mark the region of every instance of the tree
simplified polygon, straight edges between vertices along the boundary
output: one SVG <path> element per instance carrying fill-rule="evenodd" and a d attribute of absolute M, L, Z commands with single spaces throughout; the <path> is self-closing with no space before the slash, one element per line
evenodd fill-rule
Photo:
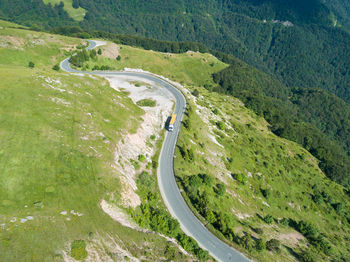
<path fill-rule="evenodd" d="M 100 49 L 98 49 L 98 53 L 97 51 L 98 55 L 101 55 L 102 54 L 102 50 Z"/>
<path fill-rule="evenodd" d="M 279 240 L 275 239 L 272 239 L 266 242 L 266 247 L 268 250 L 273 251 L 279 253 L 280 251 L 280 246 L 281 244 Z"/>
<path fill-rule="evenodd" d="M 97 56 L 96 50 L 95 49 L 91 49 L 93 50 L 90 50 L 90 57 L 95 60 Z"/>
<path fill-rule="evenodd" d="M 30 68 L 34 68 L 35 66 L 34 62 L 30 61 L 28 64 L 29 69 Z"/>
<path fill-rule="evenodd" d="M 79 7 L 79 0 L 73 0 L 72 5 L 73 8 L 78 9 Z"/>
<path fill-rule="evenodd" d="M 117 61 L 121 61 L 121 56 L 119 54 L 116 58 Z"/>

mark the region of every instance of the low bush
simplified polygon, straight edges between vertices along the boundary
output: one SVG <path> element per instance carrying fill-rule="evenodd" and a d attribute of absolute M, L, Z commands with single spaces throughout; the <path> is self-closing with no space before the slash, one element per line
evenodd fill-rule
<path fill-rule="evenodd" d="M 281 244 L 279 240 L 275 239 L 272 239 L 266 242 L 266 248 L 270 251 L 271 251 L 275 252 L 280 253 L 281 250 L 280 249 Z"/>
<path fill-rule="evenodd" d="M 264 222 L 268 224 L 272 224 L 274 220 L 272 216 L 270 215 L 268 215 L 263 218 Z"/>
<path fill-rule="evenodd" d="M 156 105 L 156 101 L 152 99 L 143 99 L 138 101 L 135 103 L 139 106 L 144 107 L 155 107 Z"/>
<path fill-rule="evenodd" d="M 83 260 L 88 256 L 88 252 L 86 250 L 86 244 L 84 240 L 74 240 L 71 244 L 71 257 L 72 257 L 77 260 Z"/>

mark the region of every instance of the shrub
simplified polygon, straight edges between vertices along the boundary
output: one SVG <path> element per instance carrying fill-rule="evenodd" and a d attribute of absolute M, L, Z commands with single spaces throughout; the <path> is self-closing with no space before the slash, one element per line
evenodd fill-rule
<path fill-rule="evenodd" d="M 60 68 L 59 64 L 55 64 L 52 68 L 53 70 L 58 71 L 60 70 Z"/>
<path fill-rule="evenodd" d="M 192 93 L 193 96 L 198 97 L 199 93 L 199 92 L 196 88 Z"/>
<path fill-rule="evenodd" d="M 150 136 L 151 141 L 152 140 L 155 140 L 156 136 L 154 134 Z"/>
<path fill-rule="evenodd" d="M 194 187 L 196 188 L 202 185 L 202 180 L 199 176 L 195 175 L 194 175 L 190 177 L 189 180 L 189 184 Z"/>
<path fill-rule="evenodd" d="M 264 222 L 268 224 L 272 224 L 274 220 L 272 216 L 270 215 L 268 215 L 263 218 Z"/>
<path fill-rule="evenodd" d="M 296 229 L 308 239 L 312 241 L 318 239 L 319 233 L 318 229 L 313 225 L 307 222 L 301 221 L 295 225 Z"/>
<path fill-rule="evenodd" d="M 85 248 L 86 248 L 86 244 L 84 240 L 74 240 L 71 244 L 71 255 L 73 258 L 77 260 L 81 260 L 85 259 L 88 255 L 88 254 Z"/>
<path fill-rule="evenodd" d="M 206 220 L 211 224 L 212 224 L 216 222 L 216 218 L 215 214 L 211 211 L 209 211 L 208 213 L 207 211 Z"/>
<path fill-rule="evenodd" d="M 199 176 L 202 178 L 203 182 L 206 186 L 211 187 L 213 183 L 213 180 L 209 175 L 205 174 L 200 174 Z"/>
<path fill-rule="evenodd" d="M 191 147 L 188 151 L 188 157 L 191 162 L 194 161 L 194 153 L 192 148 Z"/>
<path fill-rule="evenodd" d="M 257 239 L 255 245 L 255 249 L 260 252 L 262 252 L 266 249 L 266 245 L 264 241 L 261 239 Z"/>
<path fill-rule="evenodd" d="M 247 178 L 244 174 L 240 173 L 236 174 L 232 174 L 233 178 L 237 180 L 239 183 L 244 185 L 245 183 L 246 185 L 247 179 Z"/>
<path fill-rule="evenodd" d="M 143 99 L 138 101 L 135 103 L 139 106 L 144 107 L 155 107 L 156 105 L 156 101 L 152 99 Z"/>
<path fill-rule="evenodd" d="M 138 156 L 138 161 L 143 162 L 146 160 L 146 157 L 142 154 Z"/>
<path fill-rule="evenodd" d="M 187 130 L 191 131 L 191 123 L 189 119 L 190 118 L 186 118 L 183 122 L 184 126 Z"/>
<path fill-rule="evenodd" d="M 196 251 L 195 249 L 195 254 L 196 254 L 200 261 L 207 261 L 209 258 L 209 252 L 200 248 L 199 247 Z"/>
<path fill-rule="evenodd" d="M 182 233 L 179 233 L 176 238 L 180 244 L 185 250 L 189 252 L 193 252 L 195 248 L 198 248 L 198 246 L 196 242 L 190 237 Z"/>
<path fill-rule="evenodd" d="M 35 66 L 34 62 L 30 61 L 28 64 L 29 69 L 30 68 L 34 68 Z"/>
<path fill-rule="evenodd" d="M 97 51 L 98 55 L 101 55 L 102 54 L 102 50 L 100 49 L 98 49 L 98 53 Z"/>
<path fill-rule="evenodd" d="M 315 203 L 319 205 L 322 204 L 323 200 L 323 198 L 321 194 L 317 193 L 312 197 L 312 198 Z"/>
<path fill-rule="evenodd" d="M 278 222 L 281 224 L 285 226 L 288 226 L 289 224 L 289 220 L 287 218 L 283 218 Z"/>
<path fill-rule="evenodd" d="M 255 232 L 260 235 L 263 234 L 263 229 L 261 228 L 257 228 L 253 230 L 255 231 Z"/>
<path fill-rule="evenodd" d="M 241 242 L 242 245 L 246 250 L 251 251 L 252 251 L 255 245 L 254 241 L 251 236 L 250 234 L 246 234 L 246 235 L 242 237 Z"/>
<path fill-rule="evenodd" d="M 216 115 L 220 114 L 219 113 L 219 111 L 216 107 L 212 112 Z"/>
<path fill-rule="evenodd" d="M 170 260 L 172 260 L 172 261 L 176 259 L 177 251 L 176 249 L 169 245 L 167 245 L 165 250 L 164 253 L 165 257 Z"/>
<path fill-rule="evenodd" d="M 332 206 L 337 213 L 339 213 L 343 210 L 344 204 L 340 202 L 339 203 L 333 204 L 332 205 Z"/>
<path fill-rule="evenodd" d="M 275 239 L 272 239 L 266 242 L 266 247 L 268 250 L 273 251 L 279 253 L 280 251 L 280 246 L 281 244 L 279 240 Z"/>
<path fill-rule="evenodd" d="M 90 58 L 92 58 L 94 60 L 96 60 L 97 56 L 96 50 L 94 49 L 90 50 L 90 54 L 89 52 Z"/>
<path fill-rule="evenodd" d="M 116 58 L 117 61 L 121 61 L 121 56 L 119 54 Z"/>
<path fill-rule="evenodd" d="M 216 185 L 216 192 L 219 196 L 223 196 L 225 194 L 226 190 L 226 188 L 224 184 L 220 183 Z"/>
<path fill-rule="evenodd" d="M 301 255 L 300 253 L 299 256 L 299 260 L 302 262 L 315 262 L 317 261 L 316 256 L 311 252 L 313 251 L 308 250 L 306 251 L 302 251 Z"/>
<path fill-rule="evenodd" d="M 225 125 L 223 121 L 220 121 L 216 122 L 217 127 L 221 130 L 224 130 L 225 129 Z"/>
<path fill-rule="evenodd" d="M 263 196 L 267 199 L 269 199 L 271 195 L 271 190 L 269 189 L 260 189 L 261 192 Z"/>
<path fill-rule="evenodd" d="M 143 185 L 147 187 L 149 187 L 153 186 L 154 182 L 154 180 L 153 180 L 151 175 L 148 172 L 144 171 L 139 175 L 139 179 L 138 181 Z"/>
<path fill-rule="evenodd" d="M 158 162 L 154 160 L 152 160 L 152 166 L 154 169 L 158 168 Z"/>

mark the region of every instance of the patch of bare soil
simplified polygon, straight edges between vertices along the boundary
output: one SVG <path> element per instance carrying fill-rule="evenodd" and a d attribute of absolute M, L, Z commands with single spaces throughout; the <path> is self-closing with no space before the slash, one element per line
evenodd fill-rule
<path fill-rule="evenodd" d="M 122 140 L 117 144 L 115 158 L 115 166 L 118 173 L 121 174 L 120 178 L 122 186 L 122 205 L 125 207 L 137 207 L 141 202 L 139 196 L 134 192 L 137 190 L 136 179 L 136 175 L 145 167 L 148 162 L 151 162 L 151 158 L 154 153 L 154 147 L 149 144 L 154 142 L 150 140 L 150 136 L 154 135 L 158 138 L 167 118 L 171 113 L 173 103 L 173 98 L 170 93 L 162 88 L 152 81 L 145 83 L 142 78 L 138 79 L 118 76 L 119 77 L 109 77 L 108 79 L 112 87 L 119 91 L 127 91 L 134 103 L 142 99 L 152 99 L 157 102 L 155 107 L 144 107 L 145 114 L 142 116 L 143 121 L 135 134 L 128 134 L 124 135 Z M 138 161 L 138 155 L 144 155 L 146 159 L 143 163 L 138 163 L 140 167 L 138 169 L 132 161 Z"/>
<path fill-rule="evenodd" d="M 0 47 L 7 48 L 8 48 L 23 49 L 21 48 L 25 45 L 25 41 L 23 38 L 6 35 L 0 35 Z"/>
<path fill-rule="evenodd" d="M 297 232 L 290 232 L 292 233 L 287 233 L 279 234 L 277 237 L 281 242 L 286 243 L 287 243 L 293 246 L 297 246 L 299 241 L 302 240 L 306 239 L 305 238 L 301 233 Z"/>
<path fill-rule="evenodd" d="M 100 205 L 103 211 L 107 214 L 114 220 L 118 222 L 124 226 L 127 227 L 137 230 L 141 230 L 137 224 L 131 219 L 129 215 L 128 215 L 120 208 L 114 205 L 109 204 L 107 201 L 103 200 L 100 203 Z"/>
<path fill-rule="evenodd" d="M 102 55 L 108 58 L 115 59 L 116 59 L 119 54 L 119 46 L 117 44 L 113 43 L 109 43 L 106 45 L 101 47 L 102 51 Z"/>

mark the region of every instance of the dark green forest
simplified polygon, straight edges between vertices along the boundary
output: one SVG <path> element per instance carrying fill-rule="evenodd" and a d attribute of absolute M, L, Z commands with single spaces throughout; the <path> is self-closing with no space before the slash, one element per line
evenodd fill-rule
<path fill-rule="evenodd" d="M 88 11 L 83 21 L 79 22 L 72 20 L 65 11 L 62 3 L 54 6 L 46 5 L 40 0 L 0 0 L 0 18 L 20 23 L 36 29 L 41 28 L 56 33 L 81 37 L 98 37 L 110 39 L 116 42 L 164 52 L 182 53 L 191 50 L 211 53 L 232 66 L 213 76 L 216 86 L 206 86 L 209 90 L 227 93 L 240 98 L 247 106 L 258 114 L 265 117 L 274 133 L 282 137 L 298 142 L 320 160 L 320 166 L 330 178 L 348 187 L 350 183 L 350 75 L 350 3 L 345 0 L 308 0 L 241 0 L 233 1 L 225 0 L 135 1 L 73 0 L 75 9 L 80 6 Z"/>

